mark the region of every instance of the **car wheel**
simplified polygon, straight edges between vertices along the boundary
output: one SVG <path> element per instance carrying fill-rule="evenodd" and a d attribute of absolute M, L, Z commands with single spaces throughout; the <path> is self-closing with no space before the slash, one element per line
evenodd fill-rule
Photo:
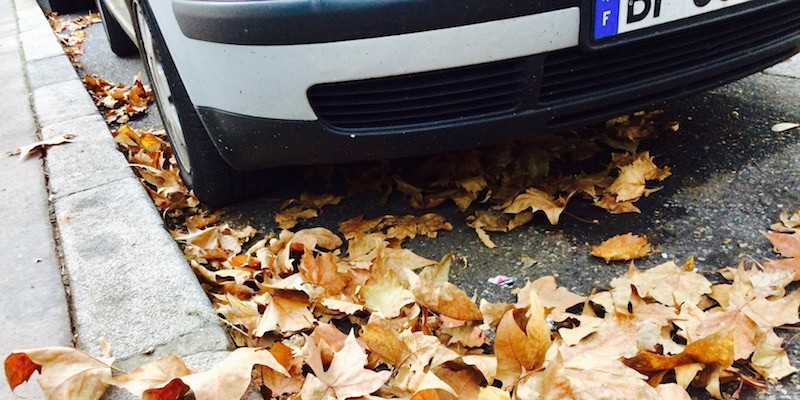
<path fill-rule="evenodd" d="M 130 56 L 138 53 L 138 49 L 134 41 L 130 38 L 116 19 L 111 13 L 103 0 L 96 0 L 97 6 L 102 18 L 105 31 L 112 51 L 117 55 L 123 57 Z"/>
<path fill-rule="evenodd" d="M 244 173 L 233 169 L 223 160 L 210 138 L 186 91 L 148 4 L 142 1 L 136 0 L 132 2 L 132 14 L 142 57 L 155 95 L 155 99 L 168 136 L 185 182 L 202 202 L 214 206 L 225 205 L 250 195 L 249 188 L 256 186 L 247 184 L 253 173 Z"/>

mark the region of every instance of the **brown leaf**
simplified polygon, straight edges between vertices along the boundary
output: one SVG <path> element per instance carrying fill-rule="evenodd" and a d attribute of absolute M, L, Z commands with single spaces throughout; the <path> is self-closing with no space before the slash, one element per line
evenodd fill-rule
<path fill-rule="evenodd" d="M 19 160 L 24 160 L 28 158 L 32 155 L 48 147 L 68 143 L 73 143 L 72 139 L 76 136 L 75 135 L 69 134 L 64 134 L 53 137 L 27 145 L 19 147 L 18 149 L 11 153 L 11 155 L 19 155 Z"/>
<path fill-rule="evenodd" d="M 375 372 L 364 368 L 367 362 L 367 356 L 364 351 L 359 345 L 351 331 L 342 350 L 336 353 L 328 369 L 324 369 L 318 350 L 313 341 L 307 341 L 306 346 L 307 363 L 314 373 L 308 375 L 300 393 L 304 400 L 319 400 L 336 399 L 341 400 L 368 395 L 378 390 L 386 381 L 389 377 L 390 371 Z"/>
<path fill-rule="evenodd" d="M 400 315 L 402 308 L 414 301 L 414 295 L 404 287 L 402 280 L 394 270 L 390 270 L 382 276 L 372 279 L 363 288 L 361 293 L 364 300 L 365 307 L 370 311 L 384 318 L 394 318 Z"/>
<path fill-rule="evenodd" d="M 142 394 L 142 400 L 174 400 L 183 399 L 189 392 L 191 388 L 177 378 L 172 380 L 162 387 L 154 388 L 145 390 Z"/>
<path fill-rule="evenodd" d="M 12 353 L 5 359 L 4 366 L 7 381 L 12 390 L 29 379 L 33 372 L 41 372 L 41 366 L 34 363 L 31 360 L 25 353 Z"/>
<path fill-rule="evenodd" d="M 793 258 L 800 258 L 800 233 L 789 234 L 787 233 L 765 232 L 764 234 L 771 242 L 777 252 L 781 253 L 784 257 Z"/>
<path fill-rule="evenodd" d="M 261 377 L 263 385 L 270 389 L 273 396 L 278 396 L 288 393 L 295 393 L 299 392 L 302 385 L 302 376 L 288 376 L 271 369 L 267 368 L 261 370 Z M 277 361 L 288 371 L 292 374 L 294 356 L 293 356 L 291 348 L 278 341 L 269 351 Z"/>
<path fill-rule="evenodd" d="M 186 366 L 182 359 L 171 354 L 167 356 L 140 366 L 134 370 L 127 374 L 115 377 L 110 381 L 113 385 L 127 390 L 137 396 L 143 396 L 143 393 L 149 389 L 161 387 L 175 379 L 191 374 L 193 371 Z M 165 389 L 164 392 L 180 392 L 179 385 L 176 383 Z M 155 399 L 160 398 L 170 398 L 157 392 L 151 392 L 148 396 Z"/>
<path fill-rule="evenodd" d="M 650 297 L 665 305 L 676 306 L 686 303 L 697 305 L 702 296 L 711 292 L 711 283 L 703 276 L 693 271 L 678 267 L 674 262 L 670 261 L 645 271 L 641 271 L 633 267 L 622 277 L 613 279 L 610 285 L 614 288 L 627 288 L 631 285 L 635 286 L 638 294 L 644 298 Z"/>
<path fill-rule="evenodd" d="M 348 274 L 341 272 L 336 262 L 335 262 L 333 253 L 324 253 L 316 257 L 312 254 L 311 250 L 306 249 L 303 255 L 299 268 L 301 276 L 308 282 L 320 286 L 325 289 L 327 293 L 332 295 L 340 293 L 347 285 L 350 279 Z"/>
<path fill-rule="evenodd" d="M 290 376 L 286 370 L 273 356 L 269 351 L 265 350 L 249 348 L 237 348 L 226 359 L 209 370 L 181 377 L 181 381 L 191 388 L 196 400 L 239 399 L 244 395 L 251 381 L 252 370 L 255 365 L 260 365 L 271 369 L 286 376 Z"/>
<path fill-rule="evenodd" d="M 518 300 L 516 304 L 517 308 L 526 308 L 530 306 L 531 302 L 531 297 L 534 293 L 542 305 L 549 311 L 564 311 L 568 308 L 585 301 L 585 297 L 576 294 L 563 287 L 558 286 L 554 276 L 544 276 L 532 282 L 528 282 L 524 287 L 513 291 L 518 296 Z"/>
<path fill-rule="evenodd" d="M 544 362 L 545 355 L 551 343 L 550 330 L 544 318 L 544 310 L 534 293 L 530 300 L 529 318 L 525 319 L 525 309 L 508 310 L 497 327 L 494 349 L 498 363 L 497 378 L 501 380 L 505 389 L 514 385 L 524 372 L 531 371 L 541 367 Z"/>
<path fill-rule="evenodd" d="M 645 236 L 639 236 L 629 233 L 615 236 L 594 247 L 591 252 L 592 256 L 598 257 L 603 259 L 607 262 L 612 261 L 627 261 L 646 257 L 651 254 L 651 248 Z"/>
<path fill-rule="evenodd" d="M 653 163 L 653 159 L 648 152 L 644 152 L 637 155 L 630 164 L 622 166 L 616 180 L 606 189 L 606 193 L 612 194 L 616 195 L 617 202 L 622 202 L 637 199 L 646 194 L 645 180 L 662 180 L 669 176 L 669 169 L 660 169 Z"/>
<path fill-rule="evenodd" d="M 454 319 L 465 321 L 479 321 L 483 319 L 482 315 L 477 305 L 467 295 L 464 291 L 451 283 L 437 279 L 437 276 L 446 278 L 449 274 L 450 265 L 453 257 L 446 256 L 438 265 L 426 268 L 420 273 L 418 281 L 412 284 L 412 292 L 419 304 L 433 311 Z"/>
<path fill-rule="evenodd" d="M 515 197 L 513 201 L 508 206 L 503 209 L 503 213 L 518 214 L 530 208 L 533 212 L 541 211 L 545 213 L 549 221 L 553 225 L 557 225 L 561 214 L 563 212 L 570 197 L 554 199 L 550 194 L 535 188 L 528 188 L 526 192 Z"/>
<path fill-rule="evenodd" d="M 67 400 L 78 399 L 95 400 L 100 398 L 106 391 L 111 375 L 110 365 L 113 360 L 104 360 L 93 357 L 75 348 L 61 347 L 50 347 L 45 348 L 17 351 L 5 360 L 5 372 L 12 389 L 28 379 L 34 371 L 40 371 L 38 382 L 44 394 L 51 400 Z"/>
<path fill-rule="evenodd" d="M 263 314 L 255 332 L 255 336 L 263 336 L 265 333 L 277 331 L 284 333 L 296 332 L 312 328 L 315 320 L 308 307 L 308 300 L 301 295 L 283 292 L 272 295 Z"/>

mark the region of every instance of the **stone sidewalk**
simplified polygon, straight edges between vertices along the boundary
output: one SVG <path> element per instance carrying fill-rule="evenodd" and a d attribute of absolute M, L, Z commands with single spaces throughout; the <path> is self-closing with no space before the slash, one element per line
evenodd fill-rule
<path fill-rule="evenodd" d="M 2 124 L 0 131 L 0 161 L 0 215 L 4 216 L 3 227 L 0 231 L 0 269 L 0 327 L 0 354 L 4 357 L 13 350 L 47 346 L 72 346 L 72 335 L 65 291 L 53 233 L 43 161 L 37 157 L 24 161 L 5 155 L 21 146 L 38 140 L 37 128 L 29 100 L 23 61 L 19 46 L 16 16 L 11 0 L 0 0 L 0 85 L 3 89 L 6 101 L 0 102 L 0 120 Z M 37 385 L 27 385 L 18 389 L 18 394 L 27 398 L 43 398 Z M 14 398 L 7 384 L 1 384 L 0 399 Z"/>
<path fill-rule="evenodd" d="M 35 0 L 0 0 L 0 84 L 6 97 L 0 105 L 0 151 L 4 154 L 0 159 L 0 210 L 5 219 L 0 236 L 0 307 L 0 357 L 4 358 L 14 350 L 37 347 L 74 345 L 93 354 L 99 354 L 98 340 L 105 337 L 114 349 L 115 366 L 125 370 L 169 353 L 184 357 L 192 368 L 202 369 L 226 356 L 232 347 L 207 298 L 147 194 L 114 143 L 110 132 L 65 54 Z M 5 155 L 23 145 L 66 133 L 75 135 L 74 142 L 49 148 L 44 157 L 36 156 L 24 161 Z M 42 398 L 35 383 L 19 387 L 16 393 L 27 398 Z M 134 397 L 125 392 L 112 390 L 106 398 L 125 399 Z M 0 399 L 14 398 L 5 382 L 0 385 Z"/>

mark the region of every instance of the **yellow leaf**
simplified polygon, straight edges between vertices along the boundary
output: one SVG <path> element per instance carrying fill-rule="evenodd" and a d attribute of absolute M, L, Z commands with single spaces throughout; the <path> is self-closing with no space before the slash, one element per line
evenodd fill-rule
<path fill-rule="evenodd" d="M 646 237 L 634 235 L 631 233 L 615 236 L 594 247 L 591 252 L 591 255 L 604 259 L 606 262 L 613 261 L 627 261 L 642 258 L 651 254 L 651 248 Z"/>
<path fill-rule="evenodd" d="M 530 208 L 534 212 L 539 211 L 543 211 L 552 225 L 557 225 L 561 214 L 564 210 L 569 199 L 569 195 L 567 198 L 561 198 L 554 200 L 550 194 L 535 188 L 528 188 L 526 192 L 515 197 L 511 204 L 502 210 L 504 213 L 513 214 L 518 214 Z"/>

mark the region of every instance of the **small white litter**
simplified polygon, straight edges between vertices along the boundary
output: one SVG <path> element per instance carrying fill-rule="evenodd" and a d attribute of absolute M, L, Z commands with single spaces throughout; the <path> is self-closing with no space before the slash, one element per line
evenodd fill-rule
<path fill-rule="evenodd" d="M 496 285 L 500 285 L 506 287 L 512 287 L 516 281 L 516 278 L 503 275 L 499 275 L 488 279 L 488 282 Z"/>

